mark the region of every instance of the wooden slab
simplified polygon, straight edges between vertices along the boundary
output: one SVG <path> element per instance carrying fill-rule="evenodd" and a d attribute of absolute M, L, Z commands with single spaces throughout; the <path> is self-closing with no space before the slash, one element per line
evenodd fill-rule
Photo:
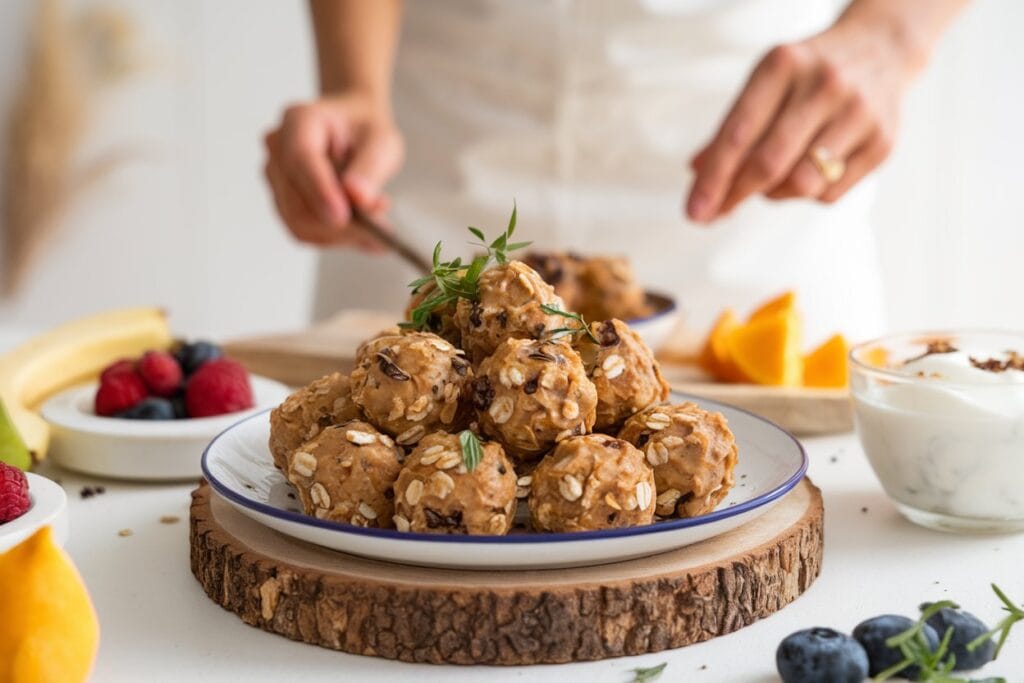
<path fill-rule="evenodd" d="M 385 563 L 334 552 L 279 534 L 242 515 L 203 484 L 193 494 L 190 527 L 191 569 L 209 597 L 250 625 L 300 641 L 352 653 L 414 662 L 515 665 L 593 660 L 676 648 L 731 633 L 786 606 L 804 592 L 820 573 L 823 545 L 823 507 L 820 491 L 806 479 L 767 513 L 732 532 L 686 548 L 638 560 L 586 568 L 505 572 L 428 569 Z"/>
<path fill-rule="evenodd" d="M 713 383 L 693 362 L 693 347 L 698 341 L 681 328 L 659 354 L 665 375 L 676 390 L 731 404 L 763 416 L 799 435 L 809 435 L 847 432 L 853 429 L 853 411 L 848 392 L 844 389 L 813 389 L 772 387 L 744 384 Z M 250 371 L 299 387 L 332 371 L 346 372 L 351 368 L 357 346 L 369 336 L 396 323 L 397 314 L 377 311 L 349 310 L 301 332 L 271 335 L 235 340 L 225 344 L 226 352 L 246 364 Z"/>

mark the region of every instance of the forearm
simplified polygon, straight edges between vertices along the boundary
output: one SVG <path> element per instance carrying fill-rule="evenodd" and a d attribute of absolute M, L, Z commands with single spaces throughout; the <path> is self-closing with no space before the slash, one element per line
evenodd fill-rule
<path fill-rule="evenodd" d="M 386 107 L 389 101 L 394 55 L 398 39 L 402 0 L 309 0 L 315 31 L 321 92 L 325 94 L 359 91 Z"/>
<path fill-rule="evenodd" d="M 911 75 L 915 74 L 925 67 L 937 42 L 958 13 L 968 4 L 970 0 L 852 0 L 835 24 L 835 30 L 866 28 L 884 32 L 903 56 L 905 65 Z"/>

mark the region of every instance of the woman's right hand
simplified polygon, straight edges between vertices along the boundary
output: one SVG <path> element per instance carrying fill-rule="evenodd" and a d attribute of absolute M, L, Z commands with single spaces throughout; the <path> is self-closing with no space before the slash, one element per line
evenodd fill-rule
<path fill-rule="evenodd" d="M 267 155 L 265 173 L 272 190 L 278 212 L 292 234 L 301 241 L 322 246 L 351 246 L 371 250 L 381 248 L 371 238 L 352 224 L 353 206 L 378 219 L 389 209 L 390 201 L 383 188 L 400 168 L 404 157 L 403 141 L 387 109 L 362 96 L 345 94 L 287 107 L 279 126 L 265 136 Z"/>

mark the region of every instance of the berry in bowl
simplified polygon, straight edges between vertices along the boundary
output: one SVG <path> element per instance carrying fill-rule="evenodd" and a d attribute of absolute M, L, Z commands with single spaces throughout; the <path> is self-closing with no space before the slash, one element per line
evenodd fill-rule
<path fill-rule="evenodd" d="M 1024 334 L 995 332 L 895 335 L 856 346 L 851 351 L 851 384 L 857 430 L 865 451 L 878 478 L 903 515 L 921 525 L 946 531 L 1003 532 L 1024 530 L 1024 375 Z"/>
<path fill-rule="evenodd" d="M 139 358 L 120 359 L 103 370 L 97 384 L 77 387 L 56 395 L 43 406 L 42 415 L 53 428 L 51 450 L 55 462 L 70 469 L 94 475 L 143 480 L 181 480 L 202 476 L 198 460 L 205 445 L 234 422 L 274 405 L 289 393 L 287 387 L 273 380 L 251 375 L 240 363 L 224 356 L 219 346 L 205 341 L 180 343 L 170 351 L 155 349 L 147 351 Z"/>
<path fill-rule="evenodd" d="M 25 472 L 0 460 L 0 554 L 17 545 L 44 526 L 52 527 L 57 542 L 62 544 L 68 536 L 68 521 L 66 496 L 62 488 L 54 482 L 41 476 Z"/>

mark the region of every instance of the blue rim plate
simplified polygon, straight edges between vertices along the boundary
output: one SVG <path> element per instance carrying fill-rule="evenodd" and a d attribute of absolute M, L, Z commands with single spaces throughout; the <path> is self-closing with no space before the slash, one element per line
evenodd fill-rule
<path fill-rule="evenodd" d="M 739 446 L 739 460 L 735 471 L 736 485 L 715 511 L 698 517 L 664 521 L 641 527 L 558 534 L 516 533 L 505 536 L 438 535 L 367 528 L 309 517 L 297 509 L 297 502 L 287 496 L 291 489 L 280 472 L 274 468 L 267 444 L 269 424 L 267 411 L 248 417 L 225 430 L 211 441 L 202 455 L 202 473 L 219 496 L 250 518 L 285 534 L 336 550 L 378 559 L 417 565 L 465 568 L 512 569 L 556 567 L 607 563 L 674 549 L 718 535 L 759 516 L 799 483 L 809 463 L 803 447 L 794 436 L 765 419 L 744 410 L 702 398 L 673 393 L 673 401 L 693 400 L 707 409 L 721 411 L 729 421 Z M 450 557 L 453 543 L 461 546 L 457 558 Z"/>

